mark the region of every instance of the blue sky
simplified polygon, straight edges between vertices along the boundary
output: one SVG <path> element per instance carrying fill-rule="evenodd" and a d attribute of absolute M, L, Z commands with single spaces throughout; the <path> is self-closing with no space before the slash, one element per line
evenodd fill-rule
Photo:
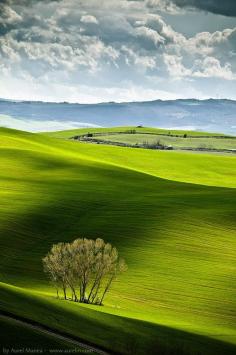
<path fill-rule="evenodd" d="M 6 98 L 51 101 L 63 101 L 89 103 L 105 101 L 136 101 L 158 99 L 195 98 L 225 98 L 236 99 L 236 0 L 230 0 L 105 0 L 61 0 L 55 1 L 17 0 L 0 0 L 0 97 Z"/>

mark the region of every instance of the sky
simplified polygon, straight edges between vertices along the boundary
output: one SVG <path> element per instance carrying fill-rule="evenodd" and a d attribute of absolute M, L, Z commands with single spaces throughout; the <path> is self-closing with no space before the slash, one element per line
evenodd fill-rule
<path fill-rule="evenodd" d="M 236 99 L 236 0 L 85 0 L 59 0 L 55 1 L 19 0 L 0 0 L 0 97 L 21 100 L 61 101 L 87 103 L 94 103 L 108 101 L 142 101 L 158 99 L 196 98 L 200 99 L 213 98 L 221 98 Z"/>

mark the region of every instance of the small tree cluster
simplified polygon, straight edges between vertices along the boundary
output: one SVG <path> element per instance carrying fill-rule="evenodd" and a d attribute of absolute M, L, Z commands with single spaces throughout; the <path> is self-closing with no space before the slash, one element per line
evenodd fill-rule
<path fill-rule="evenodd" d="M 145 141 L 143 142 L 142 146 L 149 149 L 164 149 L 165 147 L 161 142 L 160 140 L 156 140 L 156 142 L 149 143 L 151 142 Z"/>
<path fill-rule="evenodd" d="M 59 291 L 63 290 L 64 299 L 68 299 L 68 290 L 71 290 L 71 299 L 76 302 L 96 304 L 102 305 L 105 297 L 110 288 L 113 281 L 119 274 L 127 269 L 124 259 L 120 259 L 116 248 L 99 238 L 95 240 L 85 239 L 77 239 L 71 243 L 60 243 L 53 245 L 49 253 L 43 259 L 44 270 L 49 277 L 57 292 L 57 297 L 59 297 Z"/>

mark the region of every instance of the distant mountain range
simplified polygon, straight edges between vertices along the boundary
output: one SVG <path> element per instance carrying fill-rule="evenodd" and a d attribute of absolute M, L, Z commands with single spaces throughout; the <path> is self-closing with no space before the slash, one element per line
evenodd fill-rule
<path fill-rule="evenodd" d="M 91 126 L 133 126 L 140 125 L 153 127 L 197 130 L 217 132 L 236 134 L 236 101 L 221 99 L 198 100 L 194 99 L 163 101 L 159 100 L 144 102 L 132 102 L 118 103 L 112 102 L 96 104 L 47 103 L 43 102 L 21 101 L 16 101 L 0 99 L 0 126 L 5 126 L 22 129 L 36 131 L 41 131 Z"/>

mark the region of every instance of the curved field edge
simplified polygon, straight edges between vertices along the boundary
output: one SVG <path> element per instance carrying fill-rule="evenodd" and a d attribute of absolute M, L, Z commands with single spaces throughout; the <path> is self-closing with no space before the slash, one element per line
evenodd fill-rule
<path fill-rule="evenodd" d="M 2 311 L 10 312 L 17 316 L 24 317 L 50 327 L 66 334 L 70 334 L 91 344 L 95 344 L 114 353 L 121 354 L 164 354 L 168 355 L 177 354 L 181 355 L 190 354 L 208 355 L 235 354 L 236 345 L 202 335 L 191 333 L 177 329 L 130 318 L 104 313 L 64 301 L 59 301 L 52 297 L 47 297 L 32 293 L 32 292 L 1 283 L 0 288 L 1 302 L 0 306 Z"/>

